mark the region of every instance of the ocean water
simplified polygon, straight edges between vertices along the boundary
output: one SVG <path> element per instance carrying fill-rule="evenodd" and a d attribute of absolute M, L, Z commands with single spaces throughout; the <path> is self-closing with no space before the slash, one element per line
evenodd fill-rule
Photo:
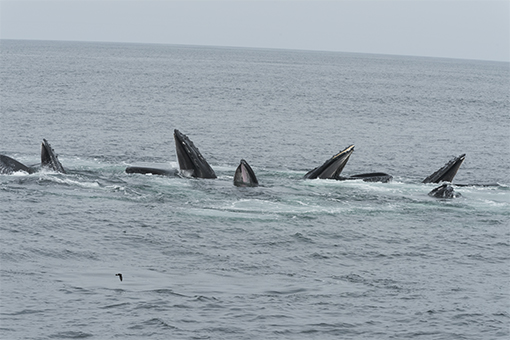
<path fill-rule="evenodd" d="M 1 40 L 0 45 L 0 152 L 29 165 L 40 162 L 40 143 L 44 137 L 51 143 L 68 174 L 45 170 L 32 174 L 0 175 L 0 334 L 3 339 L 419 339 L 508 339 L 510 335 L 510 137 L 510 64 L 497 62 L 322 52 L 188 46 Z M 174 128 L 188 135 L 218 174 L 215 180 L 128 174 L 123 170 L 132 165 L 178 168 L 173 137 Z M 302 175 L 352 143 L 356 148 L 342 175 L 381 171 L 394 175 L 392 183 L 341 182 L 326 180 L 302 180 Z M 453 182 L 471 184 L 495 183 L 499 185 L 455 187 L 462 197 L 451 200 L 431 198 L 426 194 L 438 185 L 420 183 L 423 179 L 463 152 L 467 157 Z M 250 163 L 262 185 L 256 188 L 233 187 L 233 173 L 242 157 Z"/>

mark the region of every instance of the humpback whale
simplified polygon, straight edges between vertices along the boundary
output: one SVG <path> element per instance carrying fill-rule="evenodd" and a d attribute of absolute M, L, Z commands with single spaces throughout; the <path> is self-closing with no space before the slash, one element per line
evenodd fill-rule
<path fill-rule="evenodd" d="M 354 150 L 354 145 L 351 145 L 328 160 L 321 166 L 310 171 L 303 177 L 306 179 L 313 179 L 317 178 L 322 179 L 349 180 L 353 180 L 360 179 L 367 182 L 388 182 L 392 180 L 393 176 L 380 172 L 359 174 L 347 177 L 339 176 Z"/>
<path fill-rule="evenodd" d="M 322 165 L 310 171 L 304 175 L 304 179 L 317 179 L 315 178 L 324 179 L 341 179 L 340 174 L 342 171 L 354 150 L 354 145 L 351 145 L 346 148 L 333 156 Z"/>
<path fill-rule="evenodd" d="M 240 187 L 254 187 L 258 186 L 258 181 L 256 177 L 254 172 L 248 163 L 243 159 L 241 159 L 240 163 L 235 172 L 234 179 L 234 185 Z"/>
<path fill-rule="evenodd" d="M 466 155 L 462 154 L 461 156 L 455 157 L 447 163 L 441 168 L 423 180 L 422 183 L 438 183 L 442 181 L 447 182 L 452 182 L 453 179 L 464 160 Z"/>
<path fill-rule="evenodd" d="M 57 172 L 66 173 L 55 152 L 51 146 L 45 138 L 43 141 L 41 147 L 41 168 L 48 168 Z M 23 171 L 30 174 L 36 172 L 36 169 L 28 167 L 21 163 L 9 157 L 4 155 L 0 155 L 0 173 L 4 174 L 8 174 L 19 171 Z"/>
<path fill-rule="evenodd" d="M 214 171 L 191 140 L 177 129 L 174 130 L 174 135 L 176 150 L 181 175 L 188 177 L 203 178 L 217 178 L 217 177 Z M 137 173 L 146 174 L 165 175 L 170 176 L 178 174 L 178 171 L 174 169 L 167 170 L 147 167 L 141 167 L 135 166 L 135 167 L 126 167 L 126 173 Z"/>
<path fill-rule="evenodd" d="M 44 167 L 49 168 L 57 172 L 63 173 L 67 173 L 66 172 L 63 167 L 53 149 L 46 139 L 43 139 L 42 145 L 41 148 L 41 167 Z"/>
<path fill-rule="evenodd" d="M 175 128 L 174 133 L 176 152 L 179 164 L 180 171 L 173 169 L 168 170 L 146 167 L 129 167 L 124 170 L 128 173 L 135 173 L 165 175 L 175 175 L 180 174 L 187 177 L 204 178 L 215 178 L 217 177 L 214 171 L 191 140 L 185 135 Z M 379 172 L 358 174 L 346 177 L 340 175 L 348 161 L 354 150 L 354 145 L 351 145 L 333 156 L 321 165 L 308 172 L 303 177 L 307 179 L 362 180 L 366 182 L 387 182 L 391 181 L 393 177 L 387 173 Z M 425 179 L 422 183 L 438 183 L 441 181 L 452 181 L 458 170 L 465 158 L 465 154 L 453 159 L 440 169 Z M 259 184 L 254 172 L 246 160 L 242 159 L 234 175 L 234 185 L 241 187 L 253 187 Z M 436 197 L 456 197 L 461 195 L 454 192 L 453 187 L 449 186 L 442 186 L 431 191 L 430 195 Z"/>
<path fill-rule="evenodd" d="M 178 130 L 174 129 L 174 137 L 176 146 L 176 150 L 181 174 L 192 177 L 201 178 L 217 178 L 215 172 L 207 162 L 198 149 L 189 138 Z"/>
<path fill-rule="evenodd" d="M 448 183 L 446 183 L 430 191 L 428 195 L 433 197 L 440 198 L 455 198 L 461 196 L 461 194 L 460 193 L 456 193 L 452 185 Z"/>

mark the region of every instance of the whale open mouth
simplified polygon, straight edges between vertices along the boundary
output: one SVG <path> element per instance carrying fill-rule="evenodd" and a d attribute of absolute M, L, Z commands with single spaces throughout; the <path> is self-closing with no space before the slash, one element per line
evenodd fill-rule
<path fill-rule="evenodd" d="M 422 183 L 431 183 L 448 182 L 452 182 L 461 165 L 465 159 L 466 154 L 463 154 L 454 158 L 437 171 L 431 175 L 424 179 Z"/>
<path fill-rule="evenodd" d="M 43 141 L 41 147 L 41 167 L 47 167 L 55 171 L 63 173 L 67 173 L 66 172 L 63 167 L 53 149 L 46 139 L 43 139 Z"/>
<path fill-rule="evenodd" d="M 241 187 L 253 187 L 258 186 L 258 181 L 253 170 L 249 164 L 243 159 L 242 159 L 235 173 L 234 178 L 234 185 Z"/>
<path fill-rule="evenodd" d="M 328 160 L 321 166 L 314 169 L 305 174 L 304 179 L 313 179 L 317 178 L 322 179 L 341 179 L 340 174 L 342 171 L 354 150 L 354 145 L 351 145 L 345 149 L 332 157 Z"/>
<path fill-rule="evenodd" d="M 189 177 L 204 178 L 217 178 L 215 172 L 207 162 L 198 149 L 189 138 L 178 130 L 174 129 L 174 136 L 176 147 L 176 151 L 180 169 L 182 175 Z"/>

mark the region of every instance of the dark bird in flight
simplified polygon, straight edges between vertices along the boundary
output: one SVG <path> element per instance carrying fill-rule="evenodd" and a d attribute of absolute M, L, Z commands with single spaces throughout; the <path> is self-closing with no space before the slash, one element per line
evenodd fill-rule
<path fill-rule="evenodd" d="M 117 273 L 116 275 L 115 273 L 115 276 L 119 276 L 120 281 L 122 281 L 123 280 L 122 275 L 121 273 Z"/>

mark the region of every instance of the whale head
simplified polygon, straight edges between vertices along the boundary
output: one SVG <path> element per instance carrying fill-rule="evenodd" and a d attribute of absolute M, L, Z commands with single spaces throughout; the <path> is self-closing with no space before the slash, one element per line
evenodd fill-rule
<path fill-rule="evenodd" d="M 324 179 L 341 179 L 340 174 L 342 171 L 354 150 L 354 145 L 350 145 L 350 146 L 335 155 L 328 160 L 321 166 L 314 169 L 305 174 L 304 179 L 313 179 L 317 178 Z"/>
<path fill-rule="evenodd" d="M 44 167 L 49 168 L 57 172 L 63 173 L 67 173 L 66 172 L 63 167 L 53 149 L 46 139 L 43 139 L 42 145 L 41 148 L 41 167 Z"/>
<path fill-rule="evenodd" d="M 243 159 L 240 162 L 240 163 L 235 172 L 234 179 L 234 185 L 240 187 L 254 187 L 258 186 L 258 181 L 256 177 L 254 172 L 248 163 Z"/>
<path fill-rule="evenodd" d="M 185 176 L 199 178 L 215 178 L 217 177 L 214 171 L 202 155 L 198 149 L 189 138 L 178 130 L 174 129 L 174 136 L 177 156 L 181 173 Z"/>
<path fill-rule="evenodd" d="M 433 197 L 440 198 L 455 198 L 461 196 L 461 194 L 460 193 L 456 193 L 452 185 L 446 183 L 432 190 L 428 195 Z"/>
<path fill-rule="evenodd" d="M 447 163 L 440 169 L 424 179 L 422 183 L 431 183 L 448 182 L 452 182 L 456 174 L 464 160 L 466 155 L 464 154 L 454 158 Z"/>

